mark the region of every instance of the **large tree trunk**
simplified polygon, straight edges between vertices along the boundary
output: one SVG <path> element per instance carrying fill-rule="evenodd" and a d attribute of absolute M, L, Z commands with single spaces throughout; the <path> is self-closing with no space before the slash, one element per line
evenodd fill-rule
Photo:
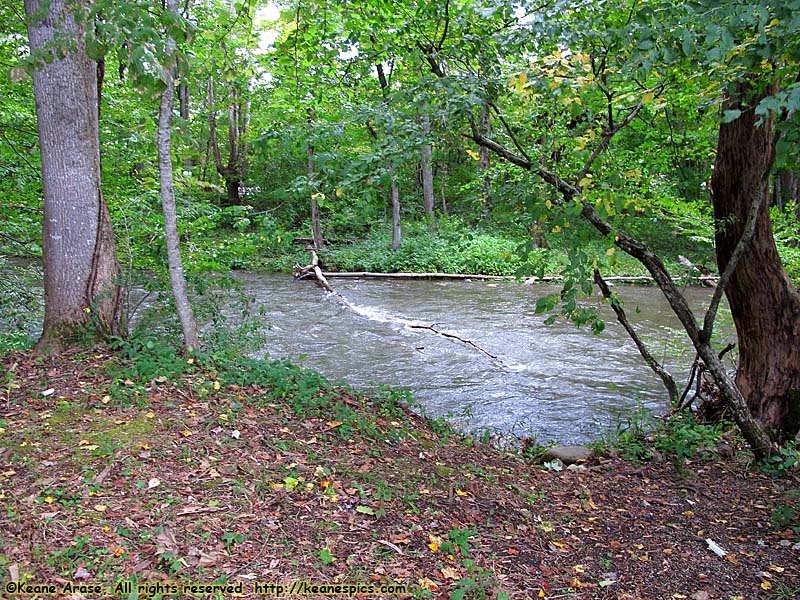
<path fill-rule="evenodd" d="M 71 14 L 65 14 L 65 0 L 24 0 L 31 51 L 42 49 L 62 34 L 77 40 L 77 47 L 63 58 L 39 65 L 33 75 L 41 158 L 44 203 L 43 244 L 45 299 L 45 317 L 42 335 L 36 347 L 39 352 L 56 353 L 75 343 L 87 325 L 101 336 L 116 333 L 119 321 L 120 269 L 116 256 L 108 209 L 101 192 L 101 181 L 98 118 L 97 65 L 87 57 L 85 49 L 85 23 L 76 23 Z"/>
<path fill-rule="evenodd" d="M 157 142 L 160 187 L 170 279 L 177 310 L 183 333 L 185 350 L 190 351 L 199 347 L 199 341 L 196 322 L 188 297 L 182 262 L 177 222 L 171 149 L 172 116 L 175 92 L 173 76 L 167 75 L 167 88 L 162 92 L 159 112 Z M 167 0 L 167 10 L 176 11 L 178 6 L 176 0 Z M 174 52 L 174 40 L 168 36 L 167 41 L 167 52 Z"/>
<path fill-rule="evenodd" d="M 740 259 L 725 291 L 737 331 L 739 346 L 739 364 L 736 381 L 753 415 L 779 440 L 796 436 L 800 426 L 800 296 L 783 269 L 773 238 L 770 220 L 767 182 L 774 158 L 773 127 L 771 116 L 758 126 L 754 108 L 762 97 L 749 99 L 748 82 L 743 82 L 738 91 L 738 97 L 727 102 L 725 108 L 743 111 L 738 119 L 720 126 L 717 154 L 711 183 L 715 218 L 718 225 L 716 236 L 716 250 L 720 272 L 724 270 L 741 235 L 751 203 L 761 197 L 761 204 L 752 241 Z"/>

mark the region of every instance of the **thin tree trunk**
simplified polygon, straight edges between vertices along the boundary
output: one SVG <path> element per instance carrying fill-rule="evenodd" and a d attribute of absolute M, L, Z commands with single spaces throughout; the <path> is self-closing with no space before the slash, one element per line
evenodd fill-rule
<path fill-rule="evenodd" d="M 750 94 L 748 82 L 742 82 L 737 97 L 728 101 L 725 107 L 743 110 L 741 116 L 732 122 L 721 124 L 714 170 L 711 183 L 715 222 L 719 224 L 716 234 L 717 261 L 721 272 L 725 269 L 744 228 L 747 215 L 754 202 L 761 201 L 751 242 L 740 258 L 725 290 L 738 335 L 739 361 L 736 382 L 752 414 L 779 440 L 794 438 L 800 427 L 800 296 L 783 268 L 772 234 L 769 210 L 768 179 L 775 155 L 772 117 L 766 118 L 758 127 L 754 108 L 763 95 L 743 105 L 741 100 Z M 764 95 L 776 92 L 776 87 Z"/>
<path fill-rule="evenodd" d="M 308 176 L 310 199 L 312 227 L 312 238 L 315 249 L 319 250 L 323 247 L 324 241 L 321 231 L 319 205 L 313 183 L 315 174 L 315 149 L 313 143 L 309 140 L 308 147 Z M 307 111 L 307 120 L 309 127 L 309 131 L 313 126 L 314 111 L 310 107 Z M 311 138 L 311 130 L 308 137 Z"/>
<path fill-rule="evenodd" d="M 429 226 L 433 226 L 434 196 L 434 180 L 432 162 L 432 147 L 429 141 L 425 141 L 430 134 L 431 128 L 430 116 L 426 113 L 420 116 L 421 126 L 421 131 L 424 143 L 421 149 L 421 158 L 420 163 L 423 195 L 424 213 L 430 220 Z"/>
<path fill-rule="evenodd" d="M 446 163 L 442 163 L 441 174 L 441 185 L 440 183 L 441 191 L 442 213 L 446 217 L 448 213 L 446 195 L 446 173 L 447 169 L 446 167 Z"/>
<path fill-rule="evenodd" d="M 227 166 L 223 164 L 218 139 L 216 123 L 216 113 L 213 78 L 209 77 L 207 83 L 207 100 L 209 113 L 208 117 L 209 125 L 209 139 L 217 172 L 225 179 L 226 193 L 226 200 L 229 205 L 236 205 L 241 204 L 239 190 L 240 186 L 238 148 L 237 138 L 238 128 L 236 124 L 236 109 L 229 90 L 229 95 L 228 126 L 229 149 Z"/>
<path fill-rule="evenodd" d="M 399 189 L 397 185 L 395 169 L 390 166 L 391 180 L 391 192 L 392 214 L 392 249 L 398 249 L 402 243 L 401 222 L 401 211 Z"/>
<path fill-rule="evenodd" d="M 86 328 L 100 335 L 116 334 L 119 325 L 120 269 L 116 256 L 109 214 L 101 189 L 98 112 L 97 64 L 87 57 L 85 46 L 85 23 L 76 23 L 64 0 L 24 0 L 31 50 L 45 48 L 58 36 L 65 35 L 76 40 L 76 49 L 50 63 L 42 62 L 32 75 L 40 146 L 44 204 L 43 247 L 45 301 L 45 316 L 42 334 L 35 349 L 42 353 L 58 353 L 79 341 Z"/>
<path fill-rule="evenodd" d="M 172 116 L 174 101 L 174 81 L 172 75 L 167 75 L 167 88 L 162 92 L 160 105 L 157 138 L 157 145 L 161 198 L 165 229 L 165 235 L 171 284 L 177 310 L 183 333 L 185 349 L 189 352 L 200 347 L 196 323 L 188 297 L 182 262 L 177 222 L 171 149 Z M 174 40 L 168 36 L 166 44 L 167 53 L 173 52 L 175 48 Z M 177 0 L 167 0 L 167 10 L 177 11 Z"/>
<path fill-rule="evenodd" d="M 386 163 L 391 179 L 390 187 L 391 195 L 392 221 L 392 248 L 395 249 L 399 248 L 402 242 L 400 197 L 395 168 L 390 159 L 386 159 Z M 376 62 L 376 69 L 380 85 L 384 99 L 384 103 L 387 108 L 390 106 L 389 85 L 382 62 Z M 368 127 L 374 138 L 377 140 L 377 133 L 369 124 Z"/>

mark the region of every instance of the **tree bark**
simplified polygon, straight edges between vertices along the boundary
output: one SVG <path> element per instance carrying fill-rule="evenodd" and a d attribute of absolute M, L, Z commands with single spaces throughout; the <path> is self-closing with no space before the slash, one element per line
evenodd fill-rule
<path fill-rule="evenodd" d="M 779 440 L 792 439 L 800 429 L 800 332 L 800 296 L 783 269 L 772 234 L 767 183 L 775 155 L 772 117 L 766 118 L 759 127 L 754 108 L 763 97 L 776 91 L 776 87 L 753 99 L 748 98 L 748 81 L 739 85 L 737 97 L 726 101 L 726 108 L 742 110 L 741 116 L 732 122 L 721 124 L 716 157 L 711 183 L 715 220 L 717 224 L 716 249 L 720 273 L 724 270 L 741 235 L 751 204 L 761 198 L 752 241 L 736 265 L 725 291 L 737 331 L 739 351 L 739 364 L 736 383 L 753 415 Z"/>
<path fill-rule="evenodd" d="M 315 147 L 311 141 L 308 142 L 308 176 L 310 199 L 312 227 L 312 237 L 314 248 L 318 250 L 324 246 L 324 240 L 321 231 L 321 227 L 319 205 L 313 183 L 315 172 Z M 310 107 L 307 111 L 307 120 L 310 130 L 313 126 L 313 118 L 314 112 Z M 309 130 L 309 138 L 312 134 Z"/>
<path fill-rule="evenodd" d="M 236 119 L 237 115 L 235 104 L 235 98 L 229 96 L 228 119 L 228 135 L 229 143 L 227 164 L 223 164 L 218 139 L 216 123 L 216 113 L 213 78 L 209 77 L 207 83 L 207 100 L 209 113 L 208 117 L 209 125 L 209 139 L 214 158 L 216 169 L 225 181 L 226 189 L 226 200 L 229 205 L 239 205 L 241 202 L 239 190 L 241 181 L 240 176 L 240 164 L 238 152 L 238 128 Z"/>
<path fill-rule="evenodd" d="M 391 180 L 390 186 L 391 191 L 392 225 L 392 249 L 398 249 L 402 243 L 401 220 L 401 210 L 399 190 L 397 183 L 396 171 L 390 163 L 389 168 Z"/>
<path fill-rule="evenodd" d="M 426 114 L 421 114 L 420 119 L 423 139 L 424 143 L 421 149 L 421 157 L 420 164 L 423 196 L 424 214 L 431 219 L 429 224 L 433 226 L 434 196 L 434 180 L 432 162 L 432 147 L 430 143 L 424 140 L 429 136 L 431 129 L 430 115 Z"/>
<path fill-rule="evenodd" d="M 119 322 L 120 274 L 108 209 L 102 194 L 99 143 L 97 65 L 85 53 L 85 23 L 76 23 L 63 0 L 24 0 L 31 51 L 44 48 L 62 35 L 77 40 L 76 49 L 50 63 L 42 62 L 32 75 L 40 146 L 44 204 L 43 251 L 45 299 L 45 316 L 42 334 L 36 346 L 36 352 L 54 354 L 78 343 L 85 328 L 102 336 L 117 333 Z"/>
<path fill-rule="evenodd" d="M 161 199 L 164 218 L 165 236 L 171 285 L 176 306 L 183 333 L 185 349 L 190 352 L 199 347 L 199 341 L 196 323 L 188 297 L 182 262 L 177 222 L 171 149 L 172 116 L 174 103 L 175 87 L 172 75 L 167 75 L 166 87 L 161 96 L 157 136 L 157 146 Z M 168 53 L 175 50 L 174 40 L 168 35 L 166 43 Z M 176 11 L 178 6 L 176 0 L 167 0 L 167 10 Z"/>

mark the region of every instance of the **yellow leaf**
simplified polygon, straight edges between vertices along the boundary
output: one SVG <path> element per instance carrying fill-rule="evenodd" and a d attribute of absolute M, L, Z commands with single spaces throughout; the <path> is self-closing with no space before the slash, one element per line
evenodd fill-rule
<path fill-rule="evenodd" d="M 543 589 L 540 589 L 537 595 L 538 598 L 545 598 L 546 594 Z"/>
<path fill-rule="evenodd" d="M 606 254 L 606 255 L 610 257 L 611 256 L 615 253 L 615 247 L 611 247 L 607 249 Z"/>
<path fill-rule="evenodd" d="M 569 546 L 565 543 L 558 541 L 552 541 L 551 544 L 556 547 L 559 548 L 563 549 L 568 547 Z"/>
<path fill-rule="evenodd" d="M 320 199 L 324 200 L 326 195 L 320 192 L 317 192 L 312 195 L 312 199 L 316 200 Z"/>
<path fill-rule="evenodd" d="M 45 496 L 44 502 L 49 503 L 47 504 L 52 504 L 55 500 L 52 496 L 47 496 L 46 498 Z"/>
<path fill-rule="evenodd" d="M 185 437 L 189 437 L 193 435 L 193 432 L 187 429 L 182 432 L 182 435 Z"/>
<path fill-rule="evenodd" d="M 85 439 L 81 439 L 78 444 L 80 446 L 85 446 L 90 444 L 91 443 L 89 440 Z"/>
<path fill-rule="evenodd" d="M 154 413 L 151 411 L 145 414 L 146 418 L 151 419 L 152 419 L 155 417 L 155 413 Z"/>
<path fill-rule="evenodd" d="M 518 93 L 522 93 L 527 82 L 527 73 L 521 72 L 514 75 L 511 80 L 511 84 L 515 89 Z"/>
<path fill-rule="evenodd" d="M 328 429 L 333 429 L 342 425 L 344 423 L 337 421 L 327 421 L 326 424 Z"/>
<path fill-rule="evenodd" d="M 560 233 L 561 231 L 561 227 L 557 225 L 553 227 L 551 231 L 553 233 Z"/>
<path fill-rule="evenodd" d="M 785 568 L 777 565 L 768 565 L 768 570 L 778 573 L 783 573 L 785 570 Z"/>
<path fill-rule="evenodd" d="M 553 205 L 551 201 L 549 200 L 550 199 L 546 200 L 545 204 L 547 208 L 547 209 L 551 209 Z"/>
<path fill-rule="evenodd" d="M 337 187 L 335 191 L 335 194 L 337 198 L 342 196 L 343 193 L 343 189 L 341 187 Z"/>
<path fill-rule="evenodd" d="M 760 585 L 760 587 L 764 590 L 769 590 L 773 587 L 771 583 L 766 581 L 762 581 Z"/>
<path fill-rule="evenodd" d="M 461 497 L 465 497 L 470 495 L 469 492 L 460 489 L 456 489 L 456 495 L 460 496 Z"/>
<path fill-rule="evenodd" d="M 111 399 L 110 395 L 106 395 L 101 398 L 101 403 L 106 404 L 108 404 L 109 403 Z"/>
<path fill-rule="evenodd" d="M 107 510 L 107 506 L 102 504 L 96 504 L 93 508 L 99 512 L 104 512 Z"/>
<path fill-rule="evenodd" d="M 219 382 L 220 381 L 214 381 L 213 387 L 215 391 L 219 391 L 221 386 Z"/>
<path fill-rule="evenodd" d="M 642 101 L 643 104 L 647 104 L 651 102 L 655 97 L 655 93 L 653 92 L 648 92 L 643 96 Z"/>
<path fill-rule="evenodd" d="M 187 360 L 187 364 L 194 364 L 194 358 L 190 358 Z"/>
<path fill-rule="evenodd" d="M 583 187 L 589 185 L 592 183 L 592 179 L 590 176 L 586 176 L 579 181 L 578 186 Z"/>
<path fill-rule="evenodd" d="M 468 154 L 472 159 L 477 161 L 479 158 L 479 154 L 476 152 L 470 149 L 466 149 L 467 154 Z"/>

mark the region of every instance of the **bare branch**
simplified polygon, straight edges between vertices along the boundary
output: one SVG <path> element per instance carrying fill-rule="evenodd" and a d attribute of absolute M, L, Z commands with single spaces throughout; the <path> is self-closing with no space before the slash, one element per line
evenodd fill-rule
<path fill-rule="evenodd" d="M 470 124 L 472 133 L 471 138 L 476 143 L 491 150 L 503 158 L 516 165 L 527 170 L 531 170 L 532 164 L 531 160 L 525 156 L 521 156 L 508 149 L 504 146 L 490 139 L 482 134 L 475 123 L 471 119 Z"/>
<path fill-rule="evenodd" d="M 678 398 L 678 392 L 676 384 L 672 376 L 653 356 L 649 351 L 627 318 L 626 314 L 618 298 L 613 294 L 597 268 L 594 268 L 594 280 L 600 289 L 603 295 L 608 301 L 618 320 L 635 344 L 641 356 L 651 369 L 662 381 L 666 389 L 672 406 L 677 406 Z"/>
<path fill-rule="evenodd" d="M 591 155 L 578 175 L 577 180 L 580 181 L 587 175 L 598 156 L 607 149 L 608 145 L 613 137 L 622 129 L 635 119 L 645 104 L 644 96 L 637 105 L 631 109 L 624 119 L 616 123 L 608 130 L 604 133 L 600 143 L 596 146 Z M 660 93 L 665 86 L 662 84 L 647 91 L 645 97 L 647 93 Z"/>
<path fill-rule="evenodd" d="M 517 149 L 523 157 L 530 161 L 530 158 L 515 136 L 510 127 L 497 106 L 494 103 L 488 102 L 487 103 L 495 112 L 498 118 L 502 124 L 505 130 L 509 137 L 512 141 Z"/>
<path fill-rule="evenodd" d="M 755 232 L 757 219 L 768 184 L 769 171 L 767 171 L 767 177 L 762 181 L 757 193 L 758 197 L 754 198 L 750 206 L 742 234 L 735 247 L 715 289 L 704 318 L 703 328 L 701 334 L 703 340 L 710 341 L 718 308 L 724 291 L 734 272 L 740 259 L 750 242 Z"/>

